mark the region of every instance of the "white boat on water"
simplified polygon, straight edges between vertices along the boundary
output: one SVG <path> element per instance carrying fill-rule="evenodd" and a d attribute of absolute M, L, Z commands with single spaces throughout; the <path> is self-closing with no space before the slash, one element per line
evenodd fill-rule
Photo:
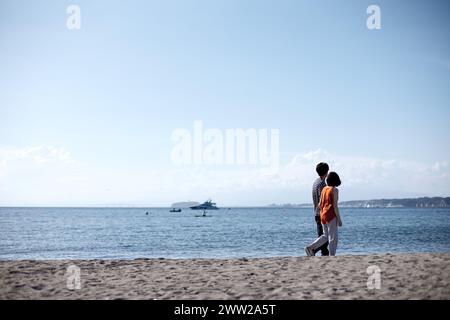
<path fill-rule="evenodd" d="M 213 203 L 211 199 L 208 200 L 202 204 L 189 207 L 193 210 L 216 210 L 220 209 L 216 206 L 216 203 Z"/>

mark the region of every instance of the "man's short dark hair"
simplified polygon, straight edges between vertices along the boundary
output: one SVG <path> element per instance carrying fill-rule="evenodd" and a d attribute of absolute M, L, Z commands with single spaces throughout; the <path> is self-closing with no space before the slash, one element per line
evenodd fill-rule
<path fill-rule="evenodd" d="M 327 177 L 326 182 L 328 186 L 337 187 L 341 185 L 341 181 L 339 175 L 335 172 L 330 172 Z"/>
<path fill-rule="evenodd" d="M 327 163 L 320 162 L 316 167 L 316 172 L 317 172 L 319 176 L 323 176 L 327 174 L 329 170 L 329 167 Z"/>

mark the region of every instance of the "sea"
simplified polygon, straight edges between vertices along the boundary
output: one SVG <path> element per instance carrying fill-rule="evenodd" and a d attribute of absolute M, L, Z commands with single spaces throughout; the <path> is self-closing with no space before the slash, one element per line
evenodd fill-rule
<path fill-rule="evenodd" d="M 315 239 L 317 231 L 312 208 L 222 208 L 216 211 L 208 211 L 206 217 L 202 217 L 202 212 L 185 209 L 178 213 L 169 212 L 169 208 L 0 208 L 0 260 L 47 259 L 85 259 L 190 258 L 239 258 L 305 256 L 304 247 Z M 383 253 L 450 252 L 450 209 L 414 208 L 341 208 L 343 227 L 339 229 L 338 255 L 350 255 Z"/>

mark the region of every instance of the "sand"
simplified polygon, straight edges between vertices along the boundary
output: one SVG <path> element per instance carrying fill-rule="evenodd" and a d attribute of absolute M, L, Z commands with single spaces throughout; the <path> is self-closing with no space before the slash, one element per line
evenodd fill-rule
<path fill-rule="evenodd" d="M 379 255 L 344 256 L 330 257 L 295 257 L 217 260 L 194 259 L 178 260 L 154 259 L 118 260 L 0 261 L 0 299 L 254 299 L 450 299 L 450 254 L 384 254 Z M 80 268 L 81 289 L 73 289 L 77 282 L 69 281 L 72 290 L 67 287 L 67 280 L 73 279 L 74 273 L 67 273 L 67 267 L 74 264 Z M 380 286 L 377 290 L 376 273 L 370 279 L 366 269 L 371 266 L 375 266 L 368 270 L 380 270 Z M 372 290 L 367 287 L 368 278 L 370 283 Z"/>

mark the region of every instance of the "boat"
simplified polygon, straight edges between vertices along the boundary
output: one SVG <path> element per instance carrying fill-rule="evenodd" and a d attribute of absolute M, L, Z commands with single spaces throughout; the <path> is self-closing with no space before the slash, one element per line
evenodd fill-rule
<path fill-rule="evenodd" d="M 217 210 L 220 208 L 216 207 L 216 203 L 213 203 L 211 199 L 208 200 L 202 204 L 189 207 L 193 210 Z"/>
<path fill-rule="evenodd" d="M 170 209 L 170 212 L 180 212 L 183 210 L 181 209 L 174 208 Z"/>

